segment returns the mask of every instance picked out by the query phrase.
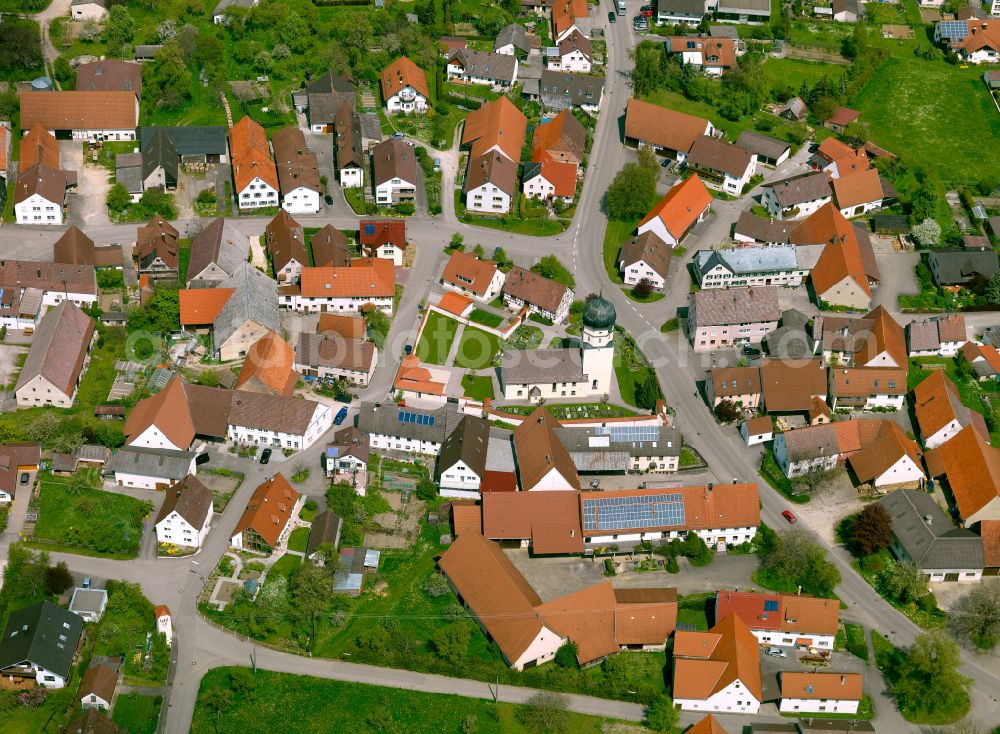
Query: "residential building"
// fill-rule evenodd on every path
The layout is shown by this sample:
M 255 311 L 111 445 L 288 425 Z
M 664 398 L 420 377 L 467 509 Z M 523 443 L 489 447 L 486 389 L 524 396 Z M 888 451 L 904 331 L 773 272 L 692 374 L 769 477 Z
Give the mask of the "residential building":
M 109 711 L 114 697 L 118 679 L 118 666 L 101 662 L 93 662 L 82 677 L 77 693 L 77 697 L 83 710 L 94 709 Z
M 833 0 L 832 5 L 832 19 L 837 22 L 850 23 L 854 23 L 860 18 L 864 18 L 864 10 L 859 0 Z
M 828 119 L 824 122 L 824 126 L 839 134 L 844 134 L 848 125 L 856 121 L 859 117 L 861 113 L 859 111 L 843 107 L 839 107 L 834 113 L 832 117 Z
M 795 287 L 801 285 L 808 276 L 809 270 L 797 257 L 798 248 L 791 245 L 777 245 L 770 247 L 757 248 L 751 247 L 722 250 L 702 250 L 695 253 L 694 266 L 700 287 L 704 289 L 742 287 L 757 287 L 775 285 Z
M 756 155 L 740 147 L 723 142 L 717 138 L 703 135 L 694 141 L 685 162 L 687 167 L 709 184 L 733 196 L 738 196 L 756 171 Z
M 771 184 L 764 185 L 761 204 L 771 216 L 777 219 L 802 219 L 810 216 L 832 200 L 833 193 L 828 176 L 822 172 L 817 171 L 811 173 L 803 174 Z
M 547 66 L 548 70 L 587 74 L 591 73 L 594 63 L 594 55 L 591 40 L 575 29 L 568 34 L 552 49 L 547 52 Z
M 337 335 L 344 339 L 350 339 L 365 340 L 367 331 L 365 320 L 360 316 L 348 316 L 336 314 L 321 314 L 316 328 L 317 334 L 326 334 Z
M 20 94 L 20 123 L 23 131 L 28 131 L 38 123 L 53 136 L 93 142 L 104 141 L 135 140 L 138 120 L 139 102 L 134 91 L 109 91 L 101 92 L 79 91 L 25 91 Z
M 113 453 L 107 465 L 107 472 L 113 475 L 116 486 L 163 491 L 187 476 L 196 472 L 195 460 L 197 456 L 194 452 L 132 446 L 126 446 Z
M 53 252 L 52 261 L 56 263 L 92 267 L 113 267 L 120 270 L 123 266 L 121 245 L 113 245 L 96 248 L 94 242 L 75 225 L 71 225 L 53 245 Z
M 166 490 L 162 504 L 154 524 L 158 543 L 174 545 L 191 548 L 200 548 L 210 530 L 213 513 L 213 493 L 191 474 L 179 482 Z
M 392 137 L 374 146 L 371 151 L 373 164 L 373 189 L 376 201 L 381 206 L 393 206 L 403 203 L 416 204 L 417 166 L 413 144 Z
M 313 519 L 311 525 L 305 553 L 305 557 L 317 565 L 324 566 L 326 562 L 322 546 L 329 546 L 333 551 L 339 547 L 342 524 L 342 519 L 333 512 L 326 510 L 316 515 Z
M 71 5 L 71 16 L 73 20 L 82 21 L 90 20 L 99 21 L 108 13 L 108 0 L 72 0 Z
M 560 425 L 546 409 L 538 407 L 513 431 L 513 442 L 521 491 L 575 491 L 580 489 L 580 479 L 569 453 L 559 439 L 556 430 Z
M 394 265 L 402 266 L 407 245 L 406 234 L 406 224 L 404 220 L 360 220 L 359 225 L 359 241 L 363 254 L 369 257 L 373 257 L 392 260 Z
M 498 152 L 516 164 L 520 161 L 521 151 L 526 138 L 527 117 L 504 95 L 493 102 L 487 103 L 477 110 L 470 112 L 466 119 L 461 142 L 462 146 L 470 146 L 470 168 L 473 161 L 481 158 L 487 153 Z
M 381 74 L 381 86 L 383 99 L 388 113 L 423 113 L 428 109 L 430 96 L 425 73 L 412 61 L 405 56 L 397 59 L 384 69 Z
M 715 617 L 717 621 L 735 615 L 747 625 L 759 645 L 800 647 L 805 648 L 814 647 L 821 650 L 832 650 L 839 625 L 839 602 L 835 599 L 822 599 L 800 594 L 780 594 L 721 590 L 716 594 L 715 607 Z
M 304 377 L 331 380 L 345 379 L 361 387 L 367 386 L 372 378 L 378 359 L 378 350 L 373 342 L 352 338 L 345 338 L 336 333 L 325 333 L 315 334 L 304 332 L 299 335 L 299 340 L 295 354 L 295 367 Z
M 871 410 L 877 408 L 901 409 L 904 405 L 907 388 L 906 369 L 867 367 L 841 368 L 830 368 L 829 383 L 829 397 L 831 408 L 835 410 L 846 408 L 857 410 Z
M 727 290 L 701 290 L 691 294 L 687 322 L 689 337 L 696 352 L 703 352 L 740 344 L 757 344 L 770 332 L 777 328 L 781 312 L 778 301 L 778 288 L 774 286 Z
M 985 344 L 979 344 L 969 341 L 964 344 L 959 351 L 961 356 L 971 367 L 978 381 L 998 380 L 1000 375 L 1000 353 L 995 347 Z
M 307 105 L 307 118 L 309 130 L 314 134 L 328 134 L 335 131 L 338 117 L 343 113 L 349 116 L 354 112 L 356 115 L 355 105 L 356 97 L 355 92 L 326 91 L 324 92 L 311 92 L 306 95 Z
M 96 337 L 94 321 L 70 301 L 62 301 L 59 305 L 47 312 L 38 325 L 25 361 L 17 380 L 14 392 L 18 408 L 44 406 L 68 408 L 73 405 L 80 382 L 89 361 L 89 354 Z
M 43 601 L 10 613 L 0 642 L 0 675 L 23 684 L 34 679 L 36 686 L 48 689 L 63 688 L 71 674 L 76 651 L 82 636 L 83 622 L 80 617 L 48 601 Z
M 368 162 L 364 150 L 360 116 L 351 105 L 342 104 L 336 114 L 334 120 L 334 129 L 336 134 L 335 151 L 335 163 L 339 182 L 342 188 L 364 188 L 365 174 Z
M 717 77 L 736 66 L 737 48 L 737 42 L 729 38 L 704 36 L 700 34 L 695 36 L 676 36 L 666 39 L 665 45 L 671 55 L 679 55 L 682 64 L 690 65 L 701 70 L 704 74 Z
M 279 395 L 287 397 L 292 395 L 299 377 L 294 368 L 296 354 L 290 345 L 275 331 L 269 331 L 251 346 L 232 389 L 271 395 Z
M 956 528 L 946 513 L 938 506 L 933 497 L 925 492 L 916 490 L 900 490 L 889 494 L 877 501 L 889 514 L 892 527 L 892 542 L 889 549 L 899 561 L 913 563 L 930 582 L 968 582 L 981 580 L 984 568 L 984 542 L 980 536 L 964 528 Z
M 528 55 L 531 50 L 531 43 L 527 36 L 525 26 L 518 23 L 510 23 L 499 31 L 494 42 L 493 54 L 517 55 L 519 51 L 523 55 Z
M 25 472 L 37 472 L 39 467 L 40 455 L 39 445 L 26 443 L 9 443 L 0 445 L 0 504 L 5 504 L 13 501 L 21 475 Z
M 333 441 L 327 448 L 325 455 L 326 463 L 326 473 L 328 477 L 334 477 L 339 473 L 348 474 L 354 477 L 365 474 L 370 454 L 370 442 L 369 435 L 352 426 L 339 430 L 334 434 Z
M 15 220 L 18 224 L 59 225 L 64 224 L 64 202 L 66 189 L 70 183 L 67 172 L 51 167 L 44 163 L 40 163 L 31 168 L 22 169 L 15 184 L 13 201 Z
M 232 276 L 237 270 L 240 264 L 248 261 L 251 247 L 250 238 L 238 228 L 233 220 L 220 217 L 213 220 L 198 233 L 192 240 L 187 271 L 186 288 L 206 286 L 214 287 Z
M 171 172 L 176 186 L 176 173 L 179 165 L 199 165 L 228 162 L 227 129 L 223 126 L 180 126 L 178 127 L 141 127 L 140 132 L 140 141 L 144 162 L 144 172 L 149 176 L 151 163 L 150 158 L 154 159 L 152 163 L 168 168 L 168 180 Z M 162 144 L 155 141 L 160 135 L 164 136 Z M 151 156 L 151 149 L 156 154 Z
M 732 22 L 751 25 L 766 24 L 770 21 L 770 4 L 765 0 L 719 0 L 716 9 L 715 19 L 722 22 Z
M 490 423 L 483 418 L 471 415 L 465 415 L 446 438 L 438 455 L 434 478 L 439 487 L 442 496 L 476 498 L 480 497 L 480 485 L 485 473 L 489 445 Z
M 867 152 L 863 147 L 856 150 L 834 137 L 824 139 L 809 162 L 813 169 L 828 173 L 832 180 L 869 169 L 871 165 Z
M 638 224 L 637 233 L 641 235 L 647 232 L 652 232 L 668 245 L 677 246 L 696 224 L 704 220 L 708 213 L 712 202 L 712 197 L 698 175 L 695 174 L 674 185 L 643 219 Z
M 2 259 L 0 266 L 0 324 L 19 329 L 29 326 L 35 327 L 44 314 L 43 307 L 55 306 L 66 300 L 82 308 L 92 305 L 97 299 L 96 275 L 94 266 Z
M 179 377 L 175 377 L 164 388 L 154 395 L 139 401 L 132 410 L 125 423 L 124 430 L 127 445 L 131 446 L 178 451 L 186 451 L 191 445 L 195 436 L 195 429 L 188 403 L 185 382 Z
M 664 0 L 656 5 L 656 25 L 674 24 L 672 25 L 682 24 L 693 26 L 699 25 L 707 13 L 705 0 Z
M 974 424 L 961 429 L 955 436 L 925 453 L 925 459 L 929 476 L 944 477 L 952 496 L 955 508 L 965 527 L 971 527 L 982 520 L 1000 520 L 1000 449 L 989 445 L 989 441 Z
M 270 154 L 266 133 L 262 127 L 247 115 L 242 118 L 231 128 L 229 133 L 235 191 L 238 207 L 244 210 L 262 208 L 277 207 L 279 203 L 279 184 L 277 171 Z
M 804 713 L 847 714 L 857 714 L 863 695 L 861 673 L 815 672 L 803 672 L 781 671 L 780 675 L 781 699 L 778 710 L 786 714 Z
M 735 144 L 740 147 L 757 156 L 757 163 L 775 167 L 787 160 L 791 152 L 791 146 L 787 142 L 751 131 L 742 131 Z
M 673 652 L 673 699 L 676 706 L 687 711 L 718 711 L 756 714 L 763 700 L 757 645 L 753 635 L 739 616 L 731 613 L 706 632 L 682 630 L 675 633 Z
M 763 395 L 763 405 L 761 409 L 770 414 L 811 414 L 814 410 L 817 397 L 824 404 L 827 398 L 828 390 L 827 370 L 821 359 L 762 359 L 760 370 Z
M 879 306 L 861 318 L 852 318 L 832 316 L 819 316 L 814 320 L 813 335 L 817 342 L 817 349 L 831 366 L 864 367 L 891 367 L 905 369 L 907 365 L 907 353 L 903 328 L 884 307 Z
M 283 209 L 289 213 L 300 214 L 317 214 L 322 208 L 322 198 L 325 192 L 320 180 L 316 154 L 309 150 L 303 133 L 296 125 L 279 130 L 273 134 L 271 141 L 277 167 L 277 172 Z
M 767 353 L 774 359 L 802 359 L 813 355 L 815 348 L 810 325 L 810 318 L 797 309 L 791 308 L 782 312 L 779 328 L 773 331 L 766 336 L 763 343 Z
M 226 437 L 233 442 L 287 449 L 305 449 L 312 445 L 332 426 L 333 412 L 329 405 L 303 399 L 244 392 L 233 392 Z
M 499 270 L 493 261 L 479 260 L 474 254 L 456 251 L 451 254 L 439 281 L 443 288 L 459 292 L 468 297 L 487 303 L 495 299 L 500 293 L 505 281 L 505 274 Z
M 643 279 L 647 279 L 657 291 L 662 291 L 665 287 L 672 255 L 672 248 L 654 232 L 649 229 L 623 244 L 619 256 L 618 266 L 625 284 L 635 286 Z
M 585 157 L 587 132 L 583 126 L 569 110 L 564 109 L 552 118 L 536 126 L 533 133 L 531 144 L 532 160 L 537 161 L 542 159 L 543 154 L 558 162 L 580 165 Z
M 332 225 L 328 224 L 313 234 L 310 244 L 312 252 L 313 265 L 317 267 L 350 267 L 352 260 L 351 244 L 346 234 Z
M 577 107 L 593 115 L 598 113 L 603 99 L 604 87 L 604 79 L 600 77 L 553 71 L 543 68 L 539 84 L 539 98 L 543 108 L 551 110 L 567 110 Z
M 76 67 L 76 77 L 75 90 L 80 91 L 128 91 L 141 98 L 142 80 L 142 68 L 140 64 L 133 61 L 122 61 L 110 59 L 104 59 L 80 64 Z
M 851 218 L 863 215 L 881 208 L 884 196 L 880 175 L 877 169 L 871 168 L 833 179 L 832 185 L 838 208 L 843 216 Z
M 940 21 L 935 24 L 934 33 L 934 42 L 942 44 L 956 55 L 961 62 L 968 64 L 995 64 L 1000 62 L 1000 19 L 974 19 L 950 21 Z
M 436 456 L 445 440 L 463 416 L 454 408 L 447 405 L 434 409 L 399 407 L 394 404 L 361 403 L 357 423 L 358 429 L 369 436 L 371 450 L 392 450 Z
M 996 251 L 991 248 L 983 250 L 953 249 L 935 249 L 927 253 L 927 263 L 935 283 L 940 286 L 970 286 L 974 281 L 984 282 L 989 280 L 1000 268 Z
M 914 411 L 920 436 L 927 449 L 933 449 L 948 441 L 964 428 L 974 426 L 984 437 L 988 437 L 988 430 L 981 414 L 965 406 L 961 401 L 957 388 L 944 371 L 935 370 L 913 388 Z
M 448 60 L 446 67 L 447 78 L 452 81 L 467 84 L 488 85 L 495 90 L 508 90 L 517 82 L 518 60 L 514 55 L 479 52 L 464 48 L 454 52 Z
M 591 30 L 591 23 L 588 3 L 584 0 L 552 0 L 551 11 L 553 31 L 552 37 L 557 44 L 575 31 L 589 38 Z
M 137 234 L 135 246 L 135 254 L 140 274 L 149 276 L 150 280 L 177 280 L 179 273 L 180 232 L 160 215 L 156 213 L 149 223 L 137 228 Z
M 505 306 L 517 310 L 524 308 L 556 323 L 561 323 L 568 315 L 573 298 L 573 291 L 564 285 L 515 265 L 506 275 L 502 290 Z
M 284 543 L 291 531 L 291 522 L 296 515 L 299 508 L 301 497 L 292 487 L 281 472 L 260 484 L 251 497 L 243 514 L 233 530 L 230 545 L 235 548 L 270 555 Z
M 703 136 L 714 136 L 717 132 L 711 122 L 706 119 L 671 110 L 633 98 L 628 100 L 625 122 L 625 142 L 633 141 L 638 147 L 651 147 L 654 151 L 674 158 L 683 163 L 695 142 Z
M 115 157 L 115 182 L 123 185 L 128 193 L 132 202 L 137 204 L 145 190 L 143 175 L 143 157 L 141 153 L 117 153 Z
M 263 241 L 277 281 L 283 284 L 291 284 L 299 282 L 303 269 L 309 265 L 309 257 L 305 247 L 304 229 L 284 208 L 265 226 Z
M 311 267 L 302 269 L 300 285 L 296 286 L 284 286 L 279 293 L 279 302 L 282 307 L 295 311 L 316 313 L 320 312 L 361 313 L 368 307 L 374 307 L 391 316 L 395 291 L 395 272 L 391 261 L 380 259 L 369 258 L 355 260 L 350 267 Z
M 463 190 L 466 196 L 465 203 L 467 210 L 491 214 L 504 214 L 510 211 L 513 200 L 517 193 L 517 164 L 498 151 L 493 151 L 475 159 L 470 159 Z
M 522 184 L 522 190 L 526 197 L 547 200 L 558 200 L 567 205 L 571 204 L 576 194 L 578 170 L 576 164 L 559 162 L 552 159 L 548 153 L 542 152 L 539 160 L 525 163 L 523 167 Z
M 750 446 L 772 441 L 774 436 L 772 419 L 768 416 L 760 416 L 744 420 L 740 425 L 740 433 L 746 445 Z
M 357 87 L 348 73 L 346 77 L 329 70 L 305 84 L 302 89 L 292 93 L 293 102 L 296 112 L 308 114 L 310 106 L 309 95 L 338 94 L 344 98 L 355 99 Z
M 746 410 L 755 411 L 760 405 L 762 393 L 760 373 L 760 367 L 716 367 L 711 370 L 705 383 L 705 391 L 707 400 L 710 406 L 717 407 L 722 401 L 729 401 Z
M 565 427 L 556 429 L 557 437 L 569 453 L 578 473 L 596 473 L 603 474 L 637 472 L 674 472 L 678 470 L 683 438 L 677 430 L 664 426 L 620 426 L 610 425 L 596 428 Z
M 71 597 L 68 609 L 86 622 L 97 623 L 102 617 L 107 604 L 108 594 L 105 589 L 87 588 L 76 587 Z
M 910 356 L 936 356 L 954 357 L 967 341 L 965 316 L 961 314 L 948 314 L 943 316 L 909 322 L 907 326 L 907 341 Z

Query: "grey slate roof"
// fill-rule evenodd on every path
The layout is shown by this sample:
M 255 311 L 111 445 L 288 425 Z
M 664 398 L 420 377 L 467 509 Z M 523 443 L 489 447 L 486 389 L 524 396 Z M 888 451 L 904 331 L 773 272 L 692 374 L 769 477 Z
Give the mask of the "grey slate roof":
M 329 70 L 305 86 L 306 93 L 339 93 L 352 95 L 355 94 L 356 86 L 352 81 L 330 71 Z
M 788 450 L 788 454 L 791 461 L 810 460 L 820 456 L 835 456 L 839 454 L 839 447 L 835 427 L 831 424 L 822 424 L 814 426 L 807 426 L 782 433 Z
M 596 106 L 602 99 L 604 88 L 604 78 L 572 73 L 544 70 L 541 74 L 539 95 L 544 106 L 556 108 L 562 108 L 581 105 Z
M 790 150 L 790 144 L 772 137 L 764 135 L 751 131 L 743 131 L 736 141 L 736 145 L 750 152 L 769 159 L 776 159 L 782 156 L 785 152 Z
M 196 530 L 203 527 L 206 518 L 213 510 L 213 496 L 211 491 L 193 475 L 189 475 L 165 491 L 164 500 L 154 524 L 160 522 L 175 511 Z
M 308 93 L 308 116 L 310 124 L 332 124 L 339 110 L 346 104 L 353 108 L 354 104 L 354 95 L 331 92 Z
M 152 137 L 156 130 L 160 129 L 164 131 L 172 145 L 181 156 L 196 155 L 227 155 L 227 137 L 226 128 L 222 126 L 183 126 L 181 127 L 140 127 L 140 136 L 141 148 L 145 150 L 148 142 Z
M 676 429 L 660 426 L 657 430 L 657 437 L 653 440 L 637 440 L 625 441 L 615 440 L 598 428 L 580 428 L 562 427 L 555 430 L 557 436 L 569 452 L 578 470 L 583 471 L 624 471 L 630 468 L 628 461 L 632 457 L 679 457 L 683 443 L 682 435 Z
M 320 404 L 311 400 L 235 390 L 232 394 L 231 410 L 229 416 L 230 425 L 269 431 L 287 433 L 293 435 L 303 435 Z
M 910 354 L 922 351 L 938 351 L 941 345 L 936 320 L 923 319 L 909 323 L 906 328 Z
M 141 447 L 125 446 L 113 454 L 107 465 L 110 472 L 120 472 L 179 481 L 189 474 L 191 462 L 195 456 L 193 452 Z
M 529 54 L 531 48 L 526 36 L 526 31 L 525 27 L 517 23 L 511 23 L 500 30 L 496 37 L 493 47 L 494 51 L 506 45 L 511 44 L 517 49 Z
M 152 134 L 147 138 L 142 138 L 142 170 L 143 178 L 147 177 L 157 168 L 162 166 L 169 181 L 177 181 L 179 166 L 179 154 L 170 139 L 165 128 L 153 128 Z
M 712 37 L 719 37 L 730 38 L 735 41 L 739 39 L 737 26 L 732 25 L 709 25 L 709 35 Z
M 438 409 L 425 409 L 409 407 L 401 408 L 391 403 L 380 405 L 373 403 L 362 403 L 359 412 L 357 426 L 360 430 L 369 434 L 392 436 L 442 444 L 463 416 L 454 409 L 446 406 Z M 433 418 L 432 423 L 403 422 L 399 417 L 402 412 Z
M 657 11 L 661 13 L 664 12 L 673 14 L 694 15 L 706 15 L 704 0 L 663 0 L 657 4 Z
M 788 207 L 825 198 L 832 197 L 832 190 L 827 175 L 822 172 L 813 172 L 779 181 L 770 185 L 779 204 L 783 207 Z
M 728 325 L 733 324 L 778 321 L 781 313 L 778 300 L 778 286 L 766 286 L 757 288 L 741 288 L 722 290 L 702 290 L 692 294 L 691 299 L 696 326 Z
M 553 349 L 519 350 L 508 350 L 504 352 L 501 370 L 501 380 L 504 385 L 527 385 L 556 382 L 580 382 L 583 378 L 582 356 L 578 348 L 558 348 Z
M 246 320 L 250 320 L 263 327 L 281 333 L 276 282 L 266 275 L 244 261 L 237 268 L 231 277 L 221 283 L 219 287 L 236 289 L 234 293 L 226 302 L 215 321 L 212 332 L 214 349 L 218 350 Z
M 481 479 L 484 475 L 489 444 L 490 424 L 483 418 L 472 415 L 465 415 L 447 437 L 441 447 L 435 470 L 435 480 L 440 481 L 441 475 L 457 463 L 461 461 Z
M 246 262 L 250 251 L 250 239 L 238 229 L 233 221 L 219 217 L 207 225 L 192 241 L 187 276 L 190 279 L 204 271 L 205 268 L 214 263 L 229 275 L 235 273 L 240 264 Z
M 43 602 L 12 612 L 9 617 L 0 642 L 0 670 L 28 662 L 65 678 L 69 677 L 75 652 L 83 631 L 83 622 L 80 617 L 48 601 Z
M 781 359 L 801 359 L 812 355 L 814 350 L 814 342 L 807 329 L 808 317 L 797 309 L 788 309 L 782 313 L 780 327 L 766 335 L 763 342 L 770 356 Z
M 995 250 L 991 249 L 983 251 L 960 249 L 954 250 L 933 250 L 928 253 L 928 263 L 936 263 L 939 274 L 939 282 L 943 285 L 967 283 L 974 275 L 979 274 L 989 280 L 1000 268 Z
M 720 263 L 736 275 L 750 274 L 765 271 L 783 271 L 800 269 L 796 255 L 797 247 L 790 245 L 777 245 L 769 247 L 750 247 L 725 250 L 702 250 L 695 254 L 695 265 L 703 275 Z
M 914 490 L 905 489 L 891 492 L 878 501 L 889 513 L 894 534 L 899 544 L 921 570 L 939 570 L 980 569 L 984 567 L 983 543 L 981 538 L 969 530 L 955 527 L 947 516 L 927 493 Z
M 143 190 L 143 157 L 141 153 L 121 153 L 116 156 L 115 163 L 116 167 L 115 174 L 115 181 L 122 184 L 130 194 L 141 194 Z
M 19 390 L 35 377 L 41 375 L 55 387 L 61 390 L 68 396 L 72 394 L 82 370 L 95 328 L 93 320 L 70 301 L 64 300 L 45 314 L 37 328 L 30 348 L 14 390 Z
M 464 68 L 467 76 L 482 78 L 497 82 L 510 83 L 516 79 L 517 61 L 515 56 L 505 54 L 485 53 L 477 52 L 466 49 L 458 49 L 449 60 L 449 64 L 456 63 Z
M 336 514 L 327 510 L 313 517 L 305 553 L 307 558 L 313 554 L 319 546 L 328 543 L 335 547 L 339 542 L 342 519 Z
M 802 222 L 772 220 L 766 219 L 753 214 L 748 211 L 743 211 L 740 215 L 735 226 L 735 234 L 744 236 L 758 242 L 769 243 L 787 243 L 790 233 Z

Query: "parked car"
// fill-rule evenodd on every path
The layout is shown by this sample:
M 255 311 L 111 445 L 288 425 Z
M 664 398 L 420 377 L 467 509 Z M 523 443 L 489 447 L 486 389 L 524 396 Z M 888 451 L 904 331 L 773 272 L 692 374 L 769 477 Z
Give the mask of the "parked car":
M 20 481 L 20 485 L 24 486 L 28 484 L 30 480 L 30 475 L 26 472 L 21 474 Z
M 650 13 L 654 10 L 654 6 L 648 4 L 646 5 L 641 6 L 640 10 L 644 12 L 646 11 L 650 11 Z
M 210 461 L 210 455 L 207 453 L 202 453 L 196 456 L 196 465 L 202 465 Z
M 333 197 L 328 194 L 324 196 L 324 200 L 327 205 L 332 205 L 333 203 Z
M 409 342 L 405 344 L 404 349 L 404 354 L 407 356 L 411 355 L 413 350 L 413 345 Z
M 647 6 L 642 8 L 641 8 L 640 12 L 642 17 L 647 18 L 651 18 L 653 15 L 653 9 Z
M 83 589 L 88 589 L 90 588 L 92 583 L 91 578 L 90 576 L 85 576 L 87 577 L 84 577 L 81 585 Z
M 438 173 L 441 169 L 441 157 L 435 157 L 433 163 L 433 171 Z
M 334 419 L 334 425 L 341 425 L 345 419 L 347 415 L 348 411 L 348 407 L 342 407 L 338 412 Z
M 404 133 L 398 132 L 394 133 L 390 136 L 394 139 L 403 140 L 405 137 Z
M 779 648 L 775 647 L 771 647 L 766 650 L 766 655 L 773 657 L 783 658 L 787 657 L 787 652 Z
M 610 12 L 609 11 L 608 16 L 609 23 L 613 24 L 616 23 L 616 16 L 614 12 Z
M 789 510 L 784 510 L 781 514 L 786 520 L 790 524 L 796 524 L 797 520 L 796 516 Z
M 269 448 L 265 448 L 262 452 L 259 460 L 261 465 L 265 465 L 268 463 L 272 453 L 272 450 Z
M 748 344 L 744 344 L 742 348 L 742 352 L 744 356 L 752 358 L 756 358 L 761 356 L 762 354 L 761 350 Z

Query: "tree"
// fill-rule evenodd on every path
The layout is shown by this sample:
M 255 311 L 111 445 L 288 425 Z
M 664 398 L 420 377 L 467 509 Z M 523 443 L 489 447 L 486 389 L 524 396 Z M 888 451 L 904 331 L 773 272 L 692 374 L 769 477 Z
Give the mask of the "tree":
M 650 729 L 660 732 L 672 732 L 679 722 L 680 715 L 675 707 L 672 699 L 668 696 L 664 694 L 656 698 L 646 709 L 646 724 Z
M 112 55 L 118 55 L 122 50 L 136 35 L 137 27 L 127 7 L 123 5 L 117 5 L 110 8 L 104 23 L 104 38 L 108 48 L 108 52 Z
M 812 537 L 800 530 L 794 530 L 783 535 L 779 535 L 773 532 L 760 538 L 758 544 L 758 554 L 761 560 L 761 567 L 785 584 L 801 586 L 803 592 L 815 596 L 829 598 L 833 595 L 833 590 L 841 581 L 840 573 L 834 565 L 826 559 L 825 551 Z
M 325 569 L 310 562 L 305 562 L 298 569 L 291 578 L 289 586 L 291 603 L 289 610 L 291 616 L 298 624 L 308 624 L 310 628 L 310 640 L 315 641 L 315 624 L 318 617 L 326 608 L 329 601 L 329 593 L 330 579 Z
M 129 316 L 129 325 L 136 329 L 149 331 L 164 335 L 176 330 L 179 326 L 179 297 L 177 289 L 158 287 L 144 306 L 131 312 Z
M 1000 271 L 991 277 L 984 290 L 984 295 L 988 303 L 996 305 L 996 304 L 1000 304 Z
M 544 277 L 566 286 L 571 289 L 575 287 L 575 280 L 573 276 L 565 266 L 553 255 L 546 255 L 541 258 L 539 262 L 532 266 L 530 270 Z
M 629 689 L 629 677 L 630 667 L 627 659 L 620 655 L 612 655 L 604 660 L 602 664 L 602 670 L 604 674 L 607 685 L 614 693 L 621 694 Z
M 417 486 L 416 492 L 418 499 L 425 501 L 432 501 L 438 496 L 438 487 L 434 482 L 425 477 L 420 479 Z
M 912 719 L 917 717 L 953 720 L 961 716 L 969 707 L 968 692 L 971 681 L 959 673 L 960 655 L 958 646 L 941 629 L 920 634 L 900 662 L 892 686 L 899 708 Z
M 219 715 L 232 707 L 234 698 L 232 691 L 227 688 L 217 687 L 213 687 L 204 692 L 200 697 L 200 701 L 205 707 Z
M 791 482 L 797 494 L 811 495 L 827 483 L 835 475 L 841 470 L 838 466 L 828 467 L 820 465 L 814 465 L 804 472 L 792 478 Z
M 37 24 L 32 21 L 28 21 L 17 18 L 6 13 L 0 26 L 0 71 L 32 71 L 42 66 L 42 58 L 40 32 Z
M 507 271 L 512 267 L 513 263 L 510 259 L 505 251 L 502 247 L 496 247 L 493 252 L 492 259 L 500 270 Z
M 606 205 L 608 216 L 613 219 L 624 221 L 636 219 L 646 214 L 656 201 L 656 173 L 638 163 L 627 163 L 616 175 L 606 192 Z
M 46 567 L 44 577 L 44 583 L 46 591 L 49 595 L 57 596 L 73 586 L 74 582 L 74 578 L 67 565 L 63 560 L 56 564 L 57 565 Z
M 518 713 L 517 716 L 527 731 L 536 732 L 561 732 L 566 730 L 569 718 L 567 712 L 569 701 L 564 694 L 542 691 L 532 696 Z
M 423 581 L 421 589 L 432 598 L 440 598 L 450 593 L 451 588 L 445 576 L 439 572 L 434 572 Z
M 915 603 L 929 593 L 926 579 L 917 566 L 911 562 L 889 563 L 876 577 L 876 585 L 880 593 L 887 598 L 901 604 Z
M 683 555 L 692 561 L 693 565 L 698 566 L 707 565 L 713 559 L 713 552 L 708 547 L 704 540 L 695 532 L 688 532 L 686 539 L 683 542 Z
M 636 406 L 640 408 L 650 410 L 654 408 L 661 395 L 658 382 L 654 372 L 649 371 L 644 380 L 636 383 L 635 396 Z
M 366 322 L 366 327 L 368 334 L 377 347 L 381 349 L 384 345 L 391 326 L 390 320 L 384 312 L 376 308 L 372 308 L 364 313 L 364 317 Z
M 922 222 L 912 227 L 911 232 L 912 236 L 916 239 L 917 243 L 926 247 L 937 245 L 940 240 L 942 232 L 940 224 L 935 220 L 931 218 L 925 218 Z
M 654 293 L 655 288 L 651 280 L 647 277 L 643 277 L 634 285 L 632 292 L 635 297 L 642 299 L 648 298 Z
M 951 608 L 948 618 L 950 632 L 963 644 L 985 650 L 995 648 L 1000 634 L 1000 581 L 995 580 L 983 581 L 958 599 Z
M 559 667 L 566 669 L 575 669 L 579 668 L 578 653 L 578 646 L 571 640 L 567 640 L 557 651 L 554 661 Z
M 871 503 L 865 506 L 863 510 L 855 517 L 851 528 L 850 543 L 857 554 L 867 556 L 889 546 L 892 541 L 892 532 L 891 519 L 887 510 L 880 504 Z
M 131 202 L 131 197 L 126 187 L 120 183 L 115 183 L 109 190 L 107 196 L 107 205 L 110 210 L 114 212 L 122 212 L 128 207 Z
M 443 660 L 453 665 L 459 665 L 466 655 L 470 638 L 470 632 L 467 622 L 454 622 L 438 630 L 430 640 L 437 655 Z
M 741 418 L 742 414 L 742 409 L 732 400 L 724 399 L 719 402 L 714 411 L 717 419 L 723 423 L 731 423 Z
M 168 40 L 157 54 L 146 76 L 147 83 L 154 93 L 157 106 L 172 109 L 179 107 L 183 102 L 191 97 L 192 74 L 186 63 L 177 40 Z

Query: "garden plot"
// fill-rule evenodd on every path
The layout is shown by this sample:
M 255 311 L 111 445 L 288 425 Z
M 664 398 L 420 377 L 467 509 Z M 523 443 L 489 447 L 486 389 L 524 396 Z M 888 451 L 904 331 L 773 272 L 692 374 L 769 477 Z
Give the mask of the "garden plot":
M 370 548 L 385 549 L 407 549 L 414 543 L 420 532 L 420 519 L 426 510 L 426 504 L 409 493 L 383 492 L 383 496 L 391 507 L 391 511 L 377 515 L 372 518 L 372 530 L 365 533 L 365 545 Z M 389 488 L 388 477 L 393 473 L 387 472 L 382 486 Z

